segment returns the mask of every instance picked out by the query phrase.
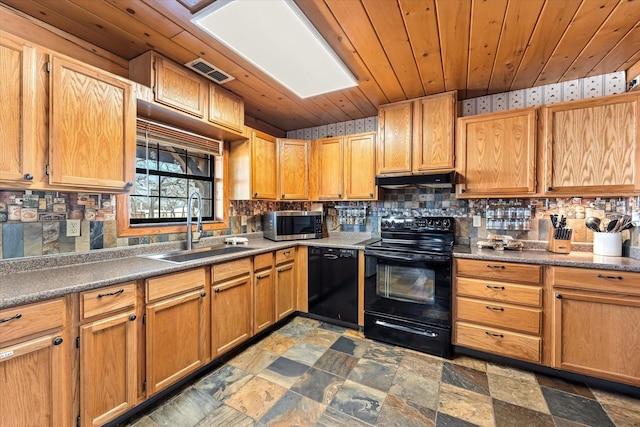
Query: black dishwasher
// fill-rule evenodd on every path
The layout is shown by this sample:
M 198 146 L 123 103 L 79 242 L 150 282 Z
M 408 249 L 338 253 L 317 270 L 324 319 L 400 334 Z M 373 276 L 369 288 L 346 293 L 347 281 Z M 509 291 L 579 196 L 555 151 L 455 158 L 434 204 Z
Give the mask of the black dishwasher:
M 308 252 L 308 308 L 310 317 L 349 327 L 357 328 L 358 318 L 358 250 L 321 247 L 309 247 Z

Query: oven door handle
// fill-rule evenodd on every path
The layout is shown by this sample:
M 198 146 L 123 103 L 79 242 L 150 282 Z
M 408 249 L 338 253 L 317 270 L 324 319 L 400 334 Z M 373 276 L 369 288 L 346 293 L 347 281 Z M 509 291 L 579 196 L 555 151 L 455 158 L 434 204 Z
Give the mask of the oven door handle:
M 400 325 L 389 323 L 384 321 L 376 320 L 375 323 L 377 325 L 389 328 L 398 330 L 409 333 L 422 335 L 431 338 L 436 338 L 440 335 L 438 333 L 427 330 L 421 330 Z
M 365 255 L 370 256 L 371 256 L 382 259 L 395 260 L 411 262 L 412 261 L 419 261 L 419 259 L 415 257 L 410 256 L 404 257 L 405 256 L 400 256 L 390 255 L 386 253 L 382 253 L 377 251 L 369 251 L 365 253 Z

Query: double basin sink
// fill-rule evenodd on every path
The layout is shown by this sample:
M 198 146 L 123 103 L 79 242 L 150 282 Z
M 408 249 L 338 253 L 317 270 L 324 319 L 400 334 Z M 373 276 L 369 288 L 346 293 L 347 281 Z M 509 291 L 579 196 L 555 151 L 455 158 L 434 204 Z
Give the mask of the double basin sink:
M 159 260 L 174 263 L 182 263 L 215 256 L 231 254 L 251 250 L 252 248 L 244 246 L 235 246 L 220 245 L 215 246 L 186 250 L 181 250 L 158 254 L 141 256 L 145 258 Z

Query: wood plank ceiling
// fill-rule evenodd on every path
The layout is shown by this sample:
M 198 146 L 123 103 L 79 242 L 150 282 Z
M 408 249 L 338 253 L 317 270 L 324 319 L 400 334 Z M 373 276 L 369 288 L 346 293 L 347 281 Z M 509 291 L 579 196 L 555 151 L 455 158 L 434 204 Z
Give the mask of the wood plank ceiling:
M 299 99 L 238 56 L 208 36 L 190 22 L 193 13 L 213 0 L 0 0 L 11 7 L 127 60 L 152 49 L 182 64 L 199 56 L 235 77 L 224 86 L 244 98 L 246 114 L 260 122 L 284 131 L 344 121 L 376 115 L 378 105 L 457 89 L 461 99 L 525 88 L 628 69 L 637 72 L 640 65 L 640 0 L 294 0 L 358 79 L 358 87 L 304 100 Z M 250 34 L 251 28 L 238 28 Z

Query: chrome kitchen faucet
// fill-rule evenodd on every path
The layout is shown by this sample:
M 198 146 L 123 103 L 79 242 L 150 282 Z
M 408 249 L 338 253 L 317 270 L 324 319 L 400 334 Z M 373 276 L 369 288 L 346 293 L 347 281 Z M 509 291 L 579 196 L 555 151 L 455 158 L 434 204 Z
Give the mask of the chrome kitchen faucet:
M 187 208 L 187 228 L 186 247 L 187 251 L 192 249 L 192 243 L 196 243 L 199 242 L 202 231 L 202 200 L 200 194 L 195 191 L 189 195 Z M 191 209 L 194 196 L 197 200 L 197 205 L 198 215 L 195 234 L 192 230 L 192 220 Z

